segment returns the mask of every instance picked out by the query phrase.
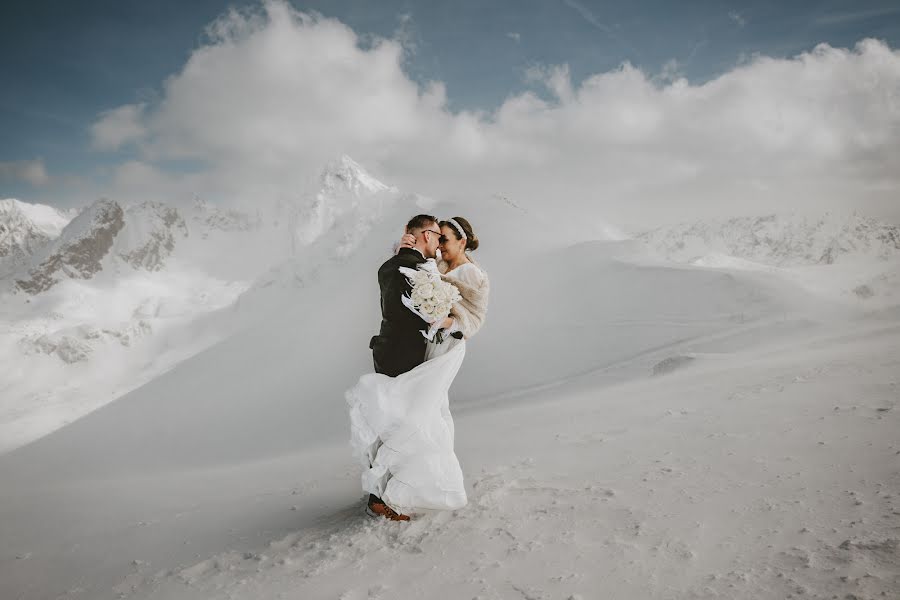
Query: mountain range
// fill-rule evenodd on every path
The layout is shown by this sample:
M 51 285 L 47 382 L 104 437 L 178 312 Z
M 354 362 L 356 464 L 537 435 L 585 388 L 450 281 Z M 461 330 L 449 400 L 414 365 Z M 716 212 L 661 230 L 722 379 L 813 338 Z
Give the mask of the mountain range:
M 184 205 L 99 201 L 31 245 L 20 244 L 20 265 L 0 282 L 0 597 L 49 598 L 419 597 L 669 597 L 894 597 L 898 588 L 896 453 L 900 271 L 893 226 L 858 217 L 777 215 L 692 223 L 623 237 L 616 226 L 591 223 L 590 234 L 574 236 L 570 222 L 548 221 L 500 193 L 453 204 L 402 192 L 375 179 L 349 158 L 339 158 L 310 189 L 271 205 L 223 206 L 200 200 Z M 368 343 L 380 320 L 376 269 L 390 254 L 408 216 L 422 212 L 469 218 L 482 243 L 471 258 L 491 276 L 491 299 L 485 326 L 466 345 L 466 360 L 450 391 L 456 444 L 471 502 L 460 512 L 418 515 L 408 524 L 370 521 L 361 512 L 358 466 L 350 459 L 345 391 L 372 367 Z M 37 226 L 18 222 L 16 241 Z M 20 214 L 48 213 L 26 205 Z
M 718 273 L 757 272 L 754 287 L 740 293 L 771 304 L 772 278 L 789 279 L 797 297 L 787 300 L 782 289 L 779 302 L 793 302 L 812 294 L 822 301 L 875 310 L 899 303 L 900 227 L 861 217 L 774 215 L 689 223 L 641 232 L 628 239 L 613 226 L 601 228 L 616 233 L 599 240 L 583 240 L 585 254 L 573 257 L 558 240 L 572 241 L 559 225 L 540 218 L 500 194 L 469 205 L 451 205 L 402 191 L 380 181 L 345 155 L 326 165 L 312 189 L 298 191 L 295 200 L 255 206 L 223 206 L 198 198 L 183 206 L 153 200 L 130 205 L 104 198 L 76 213 L 12 200 L 0 201 L 0 307 L 4 316 L 0 339 L 0 358 L 17 368 L 0 385 L 0 393 L 15 400 L 0 409 L 0 429 L 35 407 L 55 417 L 41 418 L 37 427 L 23 427 L 0 446 L 16 445 L 105 403 L 232 334 L 300 302 L 342 268 L 361 278 L 388 254 L 403 222 L 416 211 L 471 215 L 487 248 L 479 252 L 523 278 L 532 270 L 554 270 L 553 261 L 560 260 L 603 278 L 619 278 L 618 260 L 664 266 L 660 276 L 689 277 L 684 270 L 672 271 L 668 264 L 708 270 L 718 283 Z M 510 314 L 553 301 L 553 290 L 571 286 L 568 270 L 553 287 L 545 285 L 508 310 Z M 754 303 L 746 304 L 725 318 L 752 319 Z M 563 340 L 576 333 L 564 327 L 548 330 L 546 338 Z M 541 231 L 545 235 L 510 238 L 509 231 Z M 606 318 L 625 311 L 604 300 Z M 571 310 L 597 311 L 578 299 Z M 633 282 L 619 281 L 617 285 L 644 285 L 636 271 Z M 721 302 L 731 303 L 723 287 Z

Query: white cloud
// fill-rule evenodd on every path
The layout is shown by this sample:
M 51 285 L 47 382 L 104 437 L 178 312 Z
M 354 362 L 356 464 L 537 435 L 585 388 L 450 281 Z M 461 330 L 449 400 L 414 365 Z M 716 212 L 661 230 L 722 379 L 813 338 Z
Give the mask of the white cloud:
M 671 59 L 664 64 L 655 79 L 657 82 L 668 84 L 684 77 L 682 71 L 682 65 L 677 59 Z
M 550 66 L 542 65 L 536 65 L 527 69 L 525 73 L 525 78 L 527 82 L 541 84 L 551 91 L 558 100 L 564 103 L 571 102 L 574 93 L 572 87 L 570 73 L 568 65 L 554 65 Z
M 736 11 L 730 11 L 728 14 L 729 19 L 741 28 L 745 26 L 747 22 L 746 18 L 740 13 Z
M 92 144 L 96 149 L 105 150 L 115 150 L 127 143 L 141 139 L 146 132 L 142 119 L 146 105 L 142 103 L 126 105 L 102 113 L 99 120 L 91 126 Z
M 398 16 L 398 25 L 393 34 L 393 38 L 404 50 L 408 54 L 414 54 L 417 48 L 416 35 L 413 18 L 411 13 L 403 13 Z
M 486 197 L 498 192 L 530 206 L 562 207 L 631 222 L 686 217 L 700 211 L 743 212 L 792 207 L 889 200 L 900 187 L 900 113 L 900 53 L 870 39 L 849 50 L 823 46 L 791 59 L 756 58 L 703 85 L 691 85 L 671 67 L 661 77 L 645 73 L 629 65 L 573 83 L 567 65 L 530 68 L 529 81 L 550 91 L 550 100 L 532 92 L 511 96 L 492 113 L 454 112 L 447 107 L 445 86 L 439 81 L 420 87 L 404 73 L 402 45 L 392 39 L 363 44 L 350 28 L 335 20 L 297 13 L 284 2 L 269 1 L 262 14 L 230 12 L 210 27 L 211 41 L 194 52 L 182 70 L 165 81 L 160 102 L 150 107 L 126 106 L 101 116 L 94 128 L 107 143 L 137 141 L 142 161 L 122 168 L 113 184 L 132 191 L 138 186 L 186 198 L 197 192 L 211 197 L 270 198 L 295 195 L 321 165 L 344 152 L 385 175 L 390 183 L 439 197 Z M 195 174 L 174 176 L 150 165 L 178 159 L 198 160 L 208 166 Z
M 575 0 L 563 0 L 563 3 L 570 8 L 575 11 L 586 21 L 595 27 L 607 33 L 611 33 L 612 29 L 604 23 L 587 7 Z
M 26 182 L 34 186 L 42 186 L 47 184 L 50 180 L 43 161 L 39 159 L 33 160 L 0 162 L 0 183 Z
M 505 36 L 519 44 L 521 41 L 521 34 L 517 32 L 507 32 Z
M 871 9 L 867 9 L 854 11 L 834 12 L 822 15 L 814 19 L 814 24 L 820 26 L 839 25 L 857 21 L 874 19 L 880 17 L 886 17 L 900 13 L 900 6 L 895 5 Z

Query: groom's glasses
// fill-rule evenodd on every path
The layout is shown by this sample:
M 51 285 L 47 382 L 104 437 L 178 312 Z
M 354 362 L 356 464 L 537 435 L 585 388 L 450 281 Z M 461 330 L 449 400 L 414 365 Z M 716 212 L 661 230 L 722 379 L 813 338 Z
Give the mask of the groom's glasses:
M 422 232 L 423 234 L 427 232 L 435 234 L 439 236 L 439 240 L 441 240 L 445 236 L 441 235 L 440 231 L 436 231 L 428 229 L 424 229 Z

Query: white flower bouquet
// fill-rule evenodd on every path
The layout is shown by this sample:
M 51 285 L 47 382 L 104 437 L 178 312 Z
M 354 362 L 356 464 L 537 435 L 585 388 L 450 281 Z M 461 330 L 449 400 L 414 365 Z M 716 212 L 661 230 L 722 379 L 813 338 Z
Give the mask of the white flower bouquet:
M 461 296 L 457 288 L 450 283 L 442 280 L 433 262 L 427 262 L 419 269 L 411 269 L 404 267 L 400 267 L 401 272 L 405 275 L 412 288 L 410 295 L 404 295 L 401 299 L 403 304 L 432 326 L 427 331 L 423 331 L 423 335 L 431 342 L 437 336 L 436 342 L 442 343 L 442 337 L 439 331 L 440 325 L 450 313 L 453 303 L 460 301 Z

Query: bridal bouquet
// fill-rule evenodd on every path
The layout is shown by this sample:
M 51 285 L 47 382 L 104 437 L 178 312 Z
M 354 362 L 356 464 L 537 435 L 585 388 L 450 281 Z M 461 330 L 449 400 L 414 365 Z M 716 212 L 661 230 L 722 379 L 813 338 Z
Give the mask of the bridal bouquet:
M 415 270 L 404 267 L 400 267 L 412 287 L 411 292 L 409 296 L 404 295 L 401 299 L 405 305 L 431 325 L 428 331 L 422 334 L 429 340 L 436 338 L 437 343 L 443 342 L 438 327 L 450 313 L 453 304 L 461 299 L 461 295 L 456 287 L 442 279 L 431 263 L 432 268 L 427 268 Z

